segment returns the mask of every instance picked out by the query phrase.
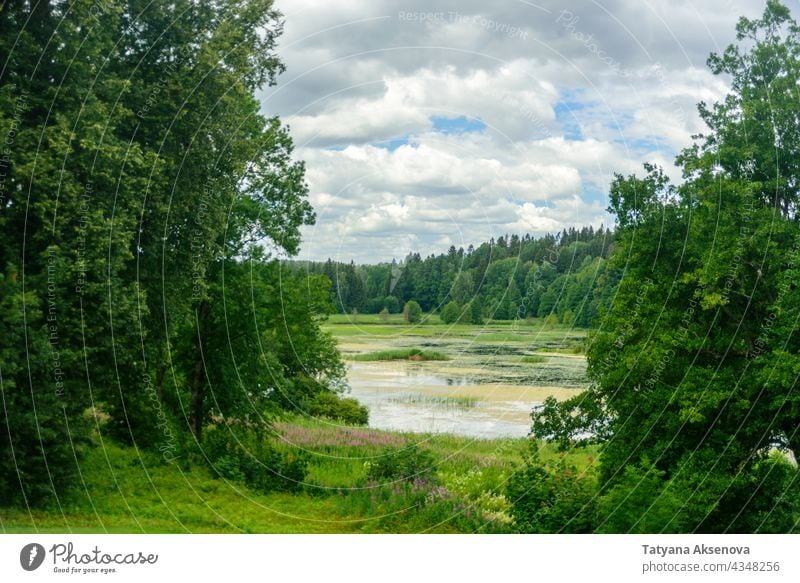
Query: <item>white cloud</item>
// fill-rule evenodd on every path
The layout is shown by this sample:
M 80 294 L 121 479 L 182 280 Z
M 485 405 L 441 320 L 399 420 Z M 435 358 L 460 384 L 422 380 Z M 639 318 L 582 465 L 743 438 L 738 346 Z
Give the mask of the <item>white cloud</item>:
M 373 2 L 350 0 L 277 0 L 286 17 L 286 32 L 278 52 L 289 68 L 278 85 L 263 91 L 265 112 L 279 114 L 291 127 L 299 158 L 304 159 L 318 224 L 305 230 L 304 254 L 308 257 L 364 261 L 386 260 L 413 252 L 443 252 L 450 243 L 467 246 L 506 232 L 548 232 L 574 225 L 608 223 L 604 197 L 613 172 L 638 172 L 643 161 L 657 161 L 676 179 L 680 174 L 670 167 L 673 155 L 704 127 L 696 112 L 697 101 L 714 102 L 726 93 L 725 81 L 705 69 L 705 57 L 733 42 L 737 15 L 757 16 L 764 7 L 747 0 L 729 0 L 721 6 L 685 0 L 671 3 L 625 0 L 580 4 L 566 19 L 557 0 L 530 3 L 510 1 L 493 5 L 481 0 L 377 0 Z M 443 132 L 436 119 L 462 117 L 486 124 L 481 132 Z

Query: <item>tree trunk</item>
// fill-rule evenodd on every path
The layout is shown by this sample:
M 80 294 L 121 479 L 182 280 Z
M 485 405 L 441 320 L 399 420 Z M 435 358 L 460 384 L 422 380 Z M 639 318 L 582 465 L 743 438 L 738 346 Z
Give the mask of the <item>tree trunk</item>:
M 205 387 L 204 374 L 204 361 L 202 339 L 202 332 L 205 327 L 204 325 L 208 316 L 209 308 L 207 301 L 203 300 L 197 310 L 197 334 L 195 342 L 195 347 L 194 364 L 191 379 L 191 401 L 190 405 L 191 429 L 199 443 L 202 437 L 202 429 L 205 415 L 204 406 Z

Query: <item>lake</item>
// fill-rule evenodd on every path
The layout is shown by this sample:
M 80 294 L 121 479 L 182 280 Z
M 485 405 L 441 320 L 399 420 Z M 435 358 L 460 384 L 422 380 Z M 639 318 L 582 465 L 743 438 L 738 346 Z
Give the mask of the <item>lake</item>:
M 568 329 L 521 326 L 513 328 L 511 322 L 480 326 L 447 326 L 440 324 L 409 326 L 399 322 L 393 325 L 359 316 L 360 321 L 354 323 L 341 317 L 328 327 L 338 340 L 340 349 L 348 362 L 347 379 L 351 388 L 350 395 L 370 409 L 370 427 L 400 431 L 450 433 L 480 438 L 523 437 L 528 434 L 531 425 L 530 412 L 548 396 L 565 399 L 579 394 L 586 384 L 584 356 L 574 349 L 583 342 L 584 332 Z M 353 356 L 370 352 L 408 347 L 418 347 L 445 353 L 451 360 L 417 362 L 405 360 L 361 362 L 353 360 Z

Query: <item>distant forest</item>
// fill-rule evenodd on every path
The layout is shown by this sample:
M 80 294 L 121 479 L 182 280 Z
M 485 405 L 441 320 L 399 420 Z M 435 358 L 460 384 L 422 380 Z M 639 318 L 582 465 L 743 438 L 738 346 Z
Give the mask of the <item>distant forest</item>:
M 332 303 L 339 313 L 400 313 L 407 301 L 416 301 L 425 312 L 439 312 L 446 321 L 476 322 L 485 318 L 499 320 L 525 319 L 530 317 L 549 318 L 550 322 L 589 328 L 599 315 L 600 307 L 609 305 L 620 275 L 607 267 L 607 258 L 613 246 L 614 234 L 612 230 L 590 226 L 535 238 L 529 235 L 506 235 L 467 249 L 451 247 L 444 253 L 423 258 L 419 253 L 411 253 L 400 262 L 359 265 L 328 260 L 324 262 L 292 261 L 291 265 L 308 273 L 327 276 L 331 282 Z

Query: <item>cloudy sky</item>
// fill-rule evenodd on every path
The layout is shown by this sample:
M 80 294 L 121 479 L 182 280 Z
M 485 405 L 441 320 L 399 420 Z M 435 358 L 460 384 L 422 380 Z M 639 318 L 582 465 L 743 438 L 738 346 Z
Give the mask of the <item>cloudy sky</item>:
M 301 258 L 367 262 L 400 259 L 410 251 L 443 253 L 452 244 L 465 247 L 505 233 L 543 234 L 571 226 L 610 224 L 606 191 L 614 172 L 630 173 L 639 170 L 643 161 L 656 161 L 672 169 L 673 156 L 702 128 L 695 103 L 716 101 L 726 93 L 726 81 L 707 72 L 706 56 L 734 41 L 737 16 L 758 17 L 764 5 L 758 0 L 680 1 L 614 0 L 574 2 L 511 0 L 410 1 L 368 0 L 276 0 L 287 21 L 279 52 L 287 67 L 277 86 L 263 90 L 264 112 L 280 115 L 294 136 L 297 157 L 306 161 L 310 196 L 318 217 L 317 224 L 305 229 Z

